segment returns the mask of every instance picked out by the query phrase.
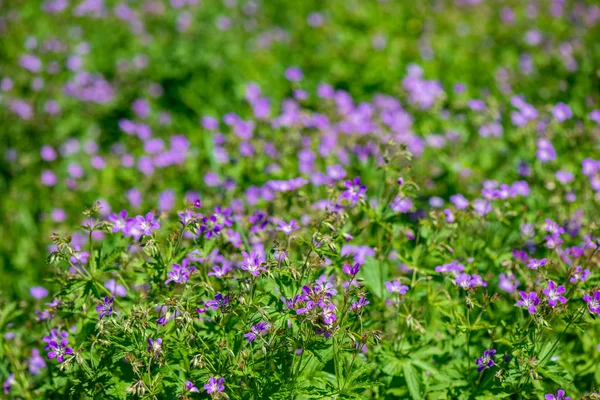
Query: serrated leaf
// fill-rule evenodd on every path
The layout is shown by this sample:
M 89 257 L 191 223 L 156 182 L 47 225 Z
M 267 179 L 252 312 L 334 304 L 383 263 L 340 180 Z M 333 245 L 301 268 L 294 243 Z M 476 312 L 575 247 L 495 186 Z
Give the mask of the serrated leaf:
M 420 386 L 420 380 L 417 371 L 411 363 L 405 362 L 402 367 L 404 375 L 410 395 L 414 399 L 421 399 Z
M 385 291 L 383 282 L 387 280 L 388 268 L 386 264 L 372 258 L 369 258 L 361 268 L 357 276 L 357 277 L 362 279 L 364 283 L 374 295 L 383 299 Z
M 577 390 L 574 385 L 572 379 L 567 375 L 567 371 L 552 371 L 549 367 L 548 369 L 540 367 L 536 370 L 543 376 L 550 379 L 556 383 L 563 389 L 569 391 L 576 392 Z
M 387 357 L 383 359 L 383 365 L 382 369 L 385 374 L 392 376 L 401 376 L 403 369 L 403 365 L 402 361 L 392 357 Z

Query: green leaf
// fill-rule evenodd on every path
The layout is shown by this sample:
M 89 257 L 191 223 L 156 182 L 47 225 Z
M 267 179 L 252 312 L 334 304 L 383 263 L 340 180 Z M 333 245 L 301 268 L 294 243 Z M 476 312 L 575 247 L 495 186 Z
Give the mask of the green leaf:
M 374 295 L 383 299 L 385 291 L 383 282 L 387 280 L 388 272 L 388 268 L 387 264 L 382 263 L 379 261 L 372 258 L 369 258 L 361 268 L 357 276 L 362 279 L 364 283 Z
M 568 375 L 567 371 L 558 368 L 554 368 L 550 367 L 548 369 L 540 367 L 536 370 L 543 376 L 550 379 L 559 385 L 563 389 L 567 391 L 576 392 L 577 390 L 574 385 L 571 377 Z
M 403 364 L 403 369 L 404 375 L 408 388 L 410 394 L 413 399 L 421 399 L 420 388 L 420 381 L 417 370 L 413 366 L 412 364 L 407 362 Z
M 391 357 L 387 357 L 383 359 L 383 366 L 382 368 L 383 372 L 391 376 L 401 376 L 403 369 L 403 362 L 395 358 Z

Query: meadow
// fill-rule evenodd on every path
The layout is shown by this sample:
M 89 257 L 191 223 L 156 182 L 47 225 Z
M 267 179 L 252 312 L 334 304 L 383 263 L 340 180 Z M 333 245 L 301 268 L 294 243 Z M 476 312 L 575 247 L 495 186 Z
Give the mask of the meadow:
M 600 399 L 600 57 L 600 3 L 577 0 L 302 0 L 0 0 L 0 369 L 6 399 L 537 399 Z

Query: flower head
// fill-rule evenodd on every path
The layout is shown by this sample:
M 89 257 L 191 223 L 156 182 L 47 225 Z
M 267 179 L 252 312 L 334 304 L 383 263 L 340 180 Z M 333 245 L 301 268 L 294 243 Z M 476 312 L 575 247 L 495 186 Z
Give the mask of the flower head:
M 582 282 L 586 281 L 591 273 L 589 269 L 583 270 L 584 269 L 580 266 L 576 266 L 575 269 L 572 274 L 570 280 L 571 283 L 574 283 L 578 281 L 582 281 Z
M 546 394 L 544 397 L 545 400 L 571 400 L 571 398 L 569 397 L 565 397 L 566 393 L 564 390 L 560 389 L 559 389 L 556 394 L 557 395 L 551 394 Z
M 33 348 L 32 351 L 31 357 L 29 359 L 29 370 L 32 375 L 38 375 L 41 369 L 46 367 L 46 363 L 44 359 L 40 356 L 40 352 L 37 348 Z
M 96 306 L 96 311 L 100 312 L 99 319 L 100 320 L 105 316 L 112 314 L 113 310 L 113 305 L 114 297 L 111 297 L 107 296 L 102 300 L 104 301 L 100 304 Z
M 245 338 L 250 342 L 254 341 L 257 337 L 265 334 L 269 331 L 270 327 L 269 323 L 265 321 L 263 321 L 253 326 L 252 325 L 250 332 L 244 334 L 244 338 Z
M 564 120 L 570 119 L 573 115 L 571 108 L 567 104 L 560 102 L 554 106 L 554 107 L 551 112 L 556 121 L 560 123 L 566 121 Z
M 214 394 L 219 392 L 223 392 L 225 388 L 224 385 L 224 378 L 220 378 L 218 379 L 214 377 L 210 377 L 212 378 L 209 378 L 208 383 L 204 385 L 204 388 L 208 394 Z
M 48 294 L 48 290 L 41 286 L 30 287 L 30 293 L 32 297 L 39 300 L 44 298 L 49 295 Z
M 520 307 L 526 307 L 531 314 L 534 314 L 538 311 L 536 306 L 540 303 L 540 299 L 538 297 L 536 292 L 532 292 L 528 293 L 522 291 L 518 293 L 521 296 L 521 300 L 517 301 L 516 305 Z
M 195 386 L 190 380 L 186 381 L 185 386 L 186 391 L 190 393 L 199 393 L 199 389 L 195 387 Z
M 67 346 L 69 342 L 68 339 L 63 339 L 59 342 L 55 341 L 56 340 L 51 340 L 45 348 L 49 351 L 47 355 L 48 359 L 52 359 L 56 358 L 59 363 L 63 363 L 65 355 L 69 355 L 73 354 L 73 349 Z
M 214 310 L 225 307 L 229 302 L 229 299 L 227 295 L 223 296 L 221 293 L 217 293 L 214 298 L 214 300 L 210 300 L 206 302 L 206 306 Z
M 462 288 L 466 290 L 482 286 L 485 287 L 487 286 L 487 282 L 483 280 L 481 276 L 476 274 L 470 275 L 465 273 L 461 273 L 456 276 L 455 282 Z
M 190 274 L 196 271 L 195 267 L 189 265 L 189 259 L 184 259 L 181 264 L 173 264 L 171 267 L 171 271 L 167 274 L 168 278 L 165 282 L 165 284 L 169 284 L 170 282 L 174 282 L 180 284 L 188 283 Z
M 390 206 L 394 212 L 399 213 L 406 213 L 412 209 L 413 208 L 413 204 L 412 199 L 408 197 L 398 196 L 390 203 Z
M 153 213 L 149 212 L 144 216 L 139 215 L 135 217 L 136 224 L 136 228 L 140 231 L 141 235 L 150 236 L 154 230 L 159 229 L 160 225 L 154 217 Z
M 345 264 L 342 268 L 342 271 L 347 274 L 353 277 L 357 275 L 360 270 L 360 265 L 359 263 L 355 263 L 354 265 Z
M 5 381 L 3 385 L 3 387 L 4 393 L 8 395 L 10 393 L 10 389 L 11 387 L 15 382 L 14 373 L 11 373 Z
M 531 269 L 535 270 L 546 265 L 547 261 L 547 259 L 546 258 L 538 259 L 540 260 L 531 258 L 528 262 L 527 267 Z
M 367 306 L 367 305 L 371 303 L 363 296 L 357 301 L 352 303 L 352 304 L 349 308 L 349 310 L 354 312 L 358 312 L 363 308 Z
M 503 273 L 499 275 L 499 277 L 500 281 L 499 286 L 500 289 L 510 293 L 514 292 L 519 285 L 520 283 L 516 278 L 514 274 L 509 274 L 507 275 Z
M 162 351 L 162 342 L 163 342 L 162 338 L 152 339 L 153 338 L 148 338 L 148 344 L 147 351 L 155 356 L 158 356 Z
M 406 294 L 406 293 L 409 289 L 410 288 L 406 285 L 402 285 L 400 281 L 399 280 L 395 280 L 391 282 L 384 282 L 386 288 L 389 293 L 398 293 L 402 295 Z
M 66 331 L 62 331 L 58 329 L 53 329 L 50 331 L 50 335 L 44 336 L 43 339 L 44 342 L 49 343 L 53 340 L 59 342 L 64 339 L 68 339 L 68 332 Z M 48 346 L 46 346 L 44 350 L 48 350 Z
M 289 224 L 284 221 L 281 221 L 276 229 L 276 230 L 281 231 L 286 235 L 290 235 L 292 232 L 300 229 L 300 226 L 298 225 L 296 220 L 291 220 Z
M 491 350 L 485 350 L 483 353 L 482 357 L 481 357 L 476 360 L 476 365 L 477 363 L 478 367 L 477 371 L 480 373 L 487 367 L 493 367 L 495 364 L 493 358 L 497 350 L 493 349 L 489 349 Z
M 220 233 L 223 228 L 223 225 L 218 223 L 217 216 L 213 214 L 209 217 L 203 217 L 201 221 L 200 229 L 200 233 L 204 233 L 205 238 L 209 239 L 215 237 Z
M 562 294 L 566 292 L 565 286 L 557 286 L 553 281 L 549 280 L 547 287 L 543 291 L 544 295 L 548 297 L 548 304 L 554 308 L 557 304 L 557 300 L 564 304 L 567 300 Z
M 588 305 L 589 311 L 592 313 L 600 314 L 600 291 L 596 291 L 593 295 L 584 295 L 583 299 Z
M 240 268 L 249 272 L 251 275 L 256 276 L 260 275 L 260 272 L 266 270 L 262 265 L 262 257 L 255 252 L 251 251 L 250 253 L 242 252 L 244 258 Z
M 342 193 L 338 199 L 338 202 L 343 203 L 349 203 L 350 206 L 354 206 L 357 202 L 365 197 L 366 190 L 366 186 L 361 184 L 360 177 L 356 177 L 352 180 L 345 181 L 346 190 Z
M 224 277 L 227 273 L 231 271 L 231 267 L 227 264 L 223 264 L 222 268 L 218 266 L 213 266 L 211 272 L 208 272 L 208 276 L 215 276 L 215 277 L 220 279 Z
M 121 231 L 125 232 L 124 231 L 125 228 L 128 220 L 127 215 L 128 214 L 127 210 L 123 210 L 116 214 L 110 214 L 109 218 L 108 218 L 111 223 L 113 224 L 112 231 L 114 233 Z

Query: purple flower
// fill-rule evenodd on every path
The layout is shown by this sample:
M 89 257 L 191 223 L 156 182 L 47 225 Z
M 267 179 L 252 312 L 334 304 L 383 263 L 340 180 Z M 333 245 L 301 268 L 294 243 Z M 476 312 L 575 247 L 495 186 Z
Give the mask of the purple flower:
M 30 292 L 31 296 L 38 300 L 45 298 L 48 294 L 48 290 L 41 286 L 30 287 Z
M 337 317 L 335 313 L 335 305 L 331 303 L 328 303 L 321 308 L 323 308 L 322 313 L 323 323 L 326 325 L 330 325 L 334 323 L 337 319 Z
M 228 304 L 229 300 L 228 295 L 224 296 L 220 293 L 217 293 L 214 298 L 214 300 L 210 300 L 206 302 L 206 306 L 210 308 L 212 308 L 212 310 L 216 310 L 225 306 Z
M 550 306 L 554 307 L 557 305 L 557 301 L 560 301 L 563 305 L 567 300 L 562 294 L 566 292 L 565 286 L 558 286 L 551 280 L 549 280 L 547 286 L 543 291 L 544 295 L 548 297 L 548 302 Z
M 200 229 L 200 233 L 204 233 L 207 240 L 218 235 L 224 226 L 218 223 L 217 216 L 213 214 L 209 217 L 203 217 L 201 221 Z
M 21 56 L 19 61 L 19 65 L 25 69 L 33 73 L 37 73 L 41 71 L 43 65 L 40 59 L 36 56 L 29 54 L 25 54 Z
M 260 275 L 260 272 L 266 270 L 262 265 L 262 259 L 259 254 L 253 251 L 249 252 L 251 253 L 241 252 L 244 258 L 240 268 L 249 272 L 251 275 L 256 276 Z
M 173 307 L 166 305 L 162 306 L 158 305 L 155 310 L 161 316 L 157 319 L 157 323 L 164 326 L 170 321 L 180 315 L 180 311 Z
M 536 292 L 532 292 L 528 293 L 522 291 L 518 293 L 521 296 L 521 300 L 517 301 L 516 305 L 520 307 L 526 307 L 531 314 L 534 314 L 538 311 L 536 306 L 540 303 L 540 299 L 538 297 Z
M 40 151 L 40 155 L 43 160 L 48 162 L 53 161 L 57 158 L 57 154 L 55 150 L 52 146 L 47 145 L 43 145 Z
M 563 240 L 559 235 L 560 234 L 554 234 L 545 236 L 545 241 L 546 239 L 545 245 L 547 248 L 552 249 L 560 248 L 564 241 Z
M 11 373 L 7 378 L 4 383 L 3 386 L 4 393 L 8 395 L 10 391 L 11 386 L 15 383 L 14 373 Z
M 152 212 L 148 212 L 145 217 L 139 215 L 135 217 L 136 224 L 136 228 L 140 231 L 141 234 L 147 236 L 151 236 L 153 231 L 159 228 L 160 224 L 154 219 L 154 215 Z
M 366 186 L 360 184 L 360 177 L 356 177 L 352 180 L 345 181 L 345 185 L 346 189 L 338 198 L 338 202 L 344 202 L 348 203 L 353 207 L 357 202 L 365 197 L 366 190 Z
M 201 120 L 202 127 L 208 130 L 217 130 L 219 126 L 219 120 L 213 117 L 209 116 L 203 116 Z
M 545 400 L 571 400 L 571 398 L 569 397 L 565 397 L 566 394 L 564 390 L 560 389 L 559 389 L 556 394 L 557 395 L 551 394 L 546 394 L 544 397 Z
M 471 288 L 471 283 L 472 279 L 470 275 L 465 273 L 461 273 L 456 277 L 455 281 L 460 287 L 466 290 Z
M 366 246 L 347 245 L 343 245 L 341 251 L 341 257 L 352 255 L 355 263 L 364 264 L 366 261 L 367 257 L 371 257 L 375 255 L 375 252 L 373 248 Z
M 569 119 L 573 116 L 571 108 L 566 104 L 562 102 L 558 102 L 554 107 L 551 112 L 555 119 L 560 123 L 564 122 L 565 120 Z
M 41 369 L 46 367 L 46 363 L 44 359 L 40 356 L 40 352 L 37 348 L 33 348 L 35 349 L 32 349 L 32 354 L 30 358 L 29 359 L 29 369 L 30 373 L 34 375 L 38 375 Z
M 214 208 L 214 214 L 213 214 L 216 218 L 216 222 L 221 226 L 225 226 L 229 227 L 233 226 L 234 221 L 231 217 L 233 214 L 233 210 L 230 208 L 223 208 L 219 206 L 218 206 Z
M 73 349 L 67 346 L 69 342 L 68 339 L 63 339 L 59 342 L 55 341 L 56 340 L 51 340 L 45 348 L 49 351 L 47 355 L 48 359 L 52 359 L 56 358 L 59 363 L 63 363 L 65 355 L 69 355 L 73 354 Z
M 148 341 L 147 351 L 155 356 L 158 356 L 162 351 L 162 342 L 163 342 L 162 338 L 158 338 L 155 340 L 149 337 L 147 343 Z
M 323 273 L 315 282 L 315 284 L 312 290 L 315 294 L 325 295 L 326 298 L 330 298 L 334 296 L 337 292 L 334 285 L 335 281 L 335 277 L 333 274 L 329 277 Z
M 550 161 L 556 160 L 556 153 L 554 148 L 552 144 L 548 139 L 544 138 L 540 138 L 537 142 L 537 148 L 536 157 L 543 163 Z
M 193 212 L 194 211 L 188 210 L 184 210 L 186 211 L 180 212 L 177 214 L 180 218 L 180 222 L 185 226 L 186 226 L 190 223 L 197 220 L 201 215 Z
M 181 264 L 173 264 L 171 267 L 171 271 L 167 274 L 168 278 L 165 282 L 165 285 L 167 285 L 171 282 L 174 282 L 180 284 L 189 282 L 189 275 L 197 270 L 194 266 L 189 266 L 189 259 L 184 259 Z
M 570 282 L 573 283 L 578 281 L 586 281 L 591 273 L 590 270 L 585 270 L 580 266 L 576 266 L 574 271 L 570 279 Z
M 492 209 L 491 204 L 490 202 L 483 199 L 475 199 L 473 205 L 474 210 L 480 215 L 483 216 L 489 213 Z
M 520 231 L 522 238 L 526 239 L 530 239 L 534 236 L 535 232 L 535 229 L 533 225 L 528 223 L 521 224 Z
M 500 282 L 499 283 L 499 288 L 509 293 L 513 293 L 519 285 L 520 282 L 516 279 L 515 275 L 511 273 L 507 275 L 503 273 L 499 275 Z
M 547 261 L 547 259 L 546 258 L 540 259 L 535 259 L 531 258 L 533 259 L 529 259 L 527 266 L 529 268 L 535 270 L 546 265 Z
M 58 181 L 58 179 L 55 174 L 51 171 L 47 169 L 47 170 L 42 171 L 42 176 L 41 174 L 40 179 L 44 185 L 49 186 L 55 186 Z
M 103 300 L 103 302 L 97 306 L 96 307 L 96 311 L 100 312 L 99 319 L 100 320 L 105 316 L 112 314 L 113 310 L 113 305 L 114 297 L 112 297 L 106 296 Z
M 360 298 L 359 299 L 357 302 L 353 302 L 349 309 L 350 311 L 357 312 L 361 310 L 363 308 L 367 306 L 370 302 L 364 296 Z
M 44 342 L 49 343 L 53 340 L 58 342 L 64 339 L 68 338 L 68 332 L 66 331 L 62 331 L 55 329 L 50 330 L 50 335 L 44 336 L 43 339 Z M 46 346 L 44 350 L 48 350 L 48 346 Z
M 185 386 L 186 391 L 192 393 L 199 393 L 199 389 L 195 387 L 195 386 L 190 380 L 186 381 Z
M 217 266 L 212 266 L 212 271 L 208 273 L 208 276 L 215 276 L 215 277 L 220 279 L 224 277 L 227 273 L 231 271 L 231 269 L 229 265 L 225 264 L 221 267 Z
M 471 287 L 487 287 L 487 281 L 484 281 L 480 275 L 476 274 L 472 274 L 471 285 Z
M 399 213 L 407 213 L 413 207 L 413 203 L 410 197 L 397 196 L 390 204 L 390 206 L 394 212 Z
M 347 274 L 353 277 L 357 275 L 360 270 L 360 265 L 359 263 L 355 263 L 354 265 L 345 264 L 342 268 L 342 271 Z
M 566 184 L 574 180 L 574 176 L 572 172 L 560 170 L 555 173 L 557 180 L 563 184 Z
M 402 285 L 400 281 L 399 280 L 395 280 L 391 282 L 388 281 L 384 283 L 389 293 L 398 293 L 402 295 L 406 294 L 406 293 L 409 289 L 410 288 L 406 285 Z
M 295 67 L 290 67 L 286 69 L 285 74 L 286 79 L 293 82 L 297 82 L 303 79 L 303 75 L 302 71 L 299 68 Z
M 459 262 L 455 260 L 451 262 L 446 264 L 440 265 L 435 267 L 435 272 L 440 273 L 452 273 L 456 276 L 463 271 L 464 271 L 464 265 L 457 263 Z
M 120 231 L 124 232 L 125 228 L 127 224 L 127 210 L 122 210 L 117 214 L 113 214 L 109 215 L 108 219 L 113 225 L 113 230 L 112 228 L 113 233 L 116 233 Z
M 289 224 L 284 221 L 281 221 L 276 229 L 276 230 L 281 231 L 286 235 L 290 235 L 292 232 L 300 229 L 300 226 L 298 225 L 296 220 L 291 220 Z
M 457 209 L 462 210 L 469 206 L 469 201 L 461 194 L 456 194 L 449 197 L 450 201 L 450 202 L 454 204 Z
M 225 388 L 224 385 L 224 378 L 220 378 L 218 379 L 214 377 L 210 377 L 212 378 L 209 378 L 208 383 L 204 385 L 204 388 L 208 394 L 212 394 L 220 392 L 223 392 Z
M 115 295 L 121 297 L 125 297 L 127 293 L 127 289 L 122 285 L 117 283 L 115 279 L 109 279 L 104 285 L 109 291 L 112 295 Z
M 562 235 L 565 231 L 563 227 L 562 227 L 557 223 L 547 218 L 545 221 L 545 224 L 544 229 L 549 233 L 553 235 Z
M 455 222 L 455 216 L 451 209 L 447 209 L 444 209 L 444 213 L 446 216 L 446 222 L 451 223 Z
M 254 341 L 257 337 L 265 334 L 269 331 L 270 327 L 269 323 L 265 321 L 263 321 L 253 326 L 252 325 L 250 332 L 244 334 L 244 338 L 245 338 L 250 342 Z
M 487 367 L 493 367 L 495 364 L 493 358 L 497 350 L 493 349 L 489 349 L 491 350 L 485 350 L 482 356 L 475 361 L 478 366 L 477 370 L 479 374 L 480 373 Z
M 584 295 L 583 299 L 588 305 L 589 311 L 592 313 L 600 314 L 600 291 L 596 291 L 593 295 L 593 296 L 588 295 Z
M 76 251 L 74 252 L 70 258 L 71 263 L 75 265 L 80 265 L 84 264 L 88 262 L 89 254 L 88 252 L 82 251 L 79 250 L 79 246 L 75 246 Z
M 294 297 L 288 300 L 285 297 L 281 296 L 280 299 L 284 304 L 283 312 L 290 309 L 294 309 L 297 305 L 306 301 L 307 297 L 303 294 L 299 294 Z

